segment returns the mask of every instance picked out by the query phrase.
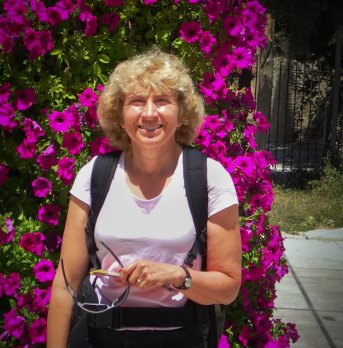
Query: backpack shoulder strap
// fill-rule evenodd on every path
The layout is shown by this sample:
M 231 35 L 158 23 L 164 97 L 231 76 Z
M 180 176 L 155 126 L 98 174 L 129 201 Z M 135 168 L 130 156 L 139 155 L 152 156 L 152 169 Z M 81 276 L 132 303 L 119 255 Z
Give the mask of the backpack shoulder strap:
M 94 230 L 97 219 L 106 197 L 113 179 L 121 153 L 121 150 L 100 155 L 96 159 L 92 170 L 90 190 L 91 196 L 91 203 L 86 231 L 87 233 L 87 245 L 91 267 L 100 267 L 98 258 L 97 260 L 96 251 L 97 249 L 94 237 Z
M 196 231 L 196 239 L 184 262 L 186 264 L 191 267 L 199 252 L 200 252 L 203 257 L 202 269 L 206 269 L 206 237 L 208 214 L 208 201 L 207 178 L 207 157 L 200 150 L 187 146 L 189 147 L 184 147 L 183 154 L 183 164 L 185 188 L 186 194 Z

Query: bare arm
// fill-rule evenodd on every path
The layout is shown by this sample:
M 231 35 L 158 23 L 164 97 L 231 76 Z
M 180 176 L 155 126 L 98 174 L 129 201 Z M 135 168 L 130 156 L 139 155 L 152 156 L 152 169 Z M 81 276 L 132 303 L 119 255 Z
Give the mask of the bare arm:
M 76 291 L 85 275 L 88 265 L 88 253 L 86 245 L 85 233 L 84 229 L 86 225 L 89 206 L 72 196 L 70 200 L 63 238 L 61 253 L 63 260 L 67 277 L 72 288 Z M 52 287 L 51 299 L 48 312 L 47 335 L 47 348 L 66 348 L 69 334 L 72 309 L 74 302 L 67 289 L 64 281 L 60 266 L 59 266 L 54 279 Z

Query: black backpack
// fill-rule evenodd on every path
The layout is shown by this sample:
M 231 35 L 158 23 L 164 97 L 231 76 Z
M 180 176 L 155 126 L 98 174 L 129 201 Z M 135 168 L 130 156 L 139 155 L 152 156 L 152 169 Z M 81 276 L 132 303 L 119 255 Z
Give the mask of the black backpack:
M 121 307 L 96 315 L 88 314 L 88 321 L 94 327 L 110 327 L 114 329 L 124 326 L 166 327 L 179 326 L 187 326 L 195 322 L 201 327 L 208 340 L 208 348 L 218 348 L 218 338 L 224 328 L 224 316 L 223 305 L 201 305 L 188 300 L 185 306 L 180 308 L 129 308 Z M 207 157 L 200 151 L 191 147 L 183 147 L 183 158 L 184 178 L 186 194 L 196 231 L 196 239 L 184 262 L 187 266 L 191 267 L 199 252 L 202 256 L 202 270 L 206 270 L 206 230 L 208 214 L 207 169 Z M 90 268 L 100 268 L 100 263 L 96 254 L 97 249 L 94 237 L 94 228 L 100 211 L 110 187 L 118 162 L 121 152 L 117 151 L 97 156 L 95 161 L 91 177 L 91 206 L 86 230 L 87 234 L 87 246 L 89 254 Z

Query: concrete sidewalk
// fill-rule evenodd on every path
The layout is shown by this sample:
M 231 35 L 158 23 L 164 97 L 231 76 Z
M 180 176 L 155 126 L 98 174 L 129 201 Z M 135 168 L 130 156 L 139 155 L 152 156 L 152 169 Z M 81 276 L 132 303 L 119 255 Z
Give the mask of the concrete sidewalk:
M 289 272 L 276 286 L 277 294 L 275 318 L 281 318 L 283 322 L 291 322 L 296 324 L 300 338 L 292 347 L 303 348 L 343 348 L 343 228 L 333 230 L 320 230 L 310 231 L 300 235 L 284 234 L 285 253 L 289 267 Z

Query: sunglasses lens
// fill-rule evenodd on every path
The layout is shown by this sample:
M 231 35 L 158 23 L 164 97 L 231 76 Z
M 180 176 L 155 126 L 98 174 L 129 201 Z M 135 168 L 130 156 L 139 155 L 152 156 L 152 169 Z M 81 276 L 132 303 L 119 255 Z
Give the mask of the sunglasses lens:
M 93 303 L 95 304 L 89 303 L 84 303 L 83 305 L 82 303 L 82 308 L 85 310 L 97 312 L 99 312 L 107 310 L 109 308 L 108 305 L 104 304 L 99 304 Z

